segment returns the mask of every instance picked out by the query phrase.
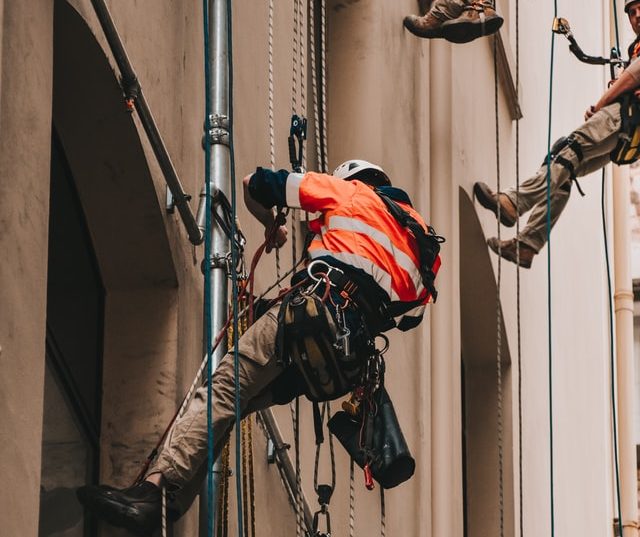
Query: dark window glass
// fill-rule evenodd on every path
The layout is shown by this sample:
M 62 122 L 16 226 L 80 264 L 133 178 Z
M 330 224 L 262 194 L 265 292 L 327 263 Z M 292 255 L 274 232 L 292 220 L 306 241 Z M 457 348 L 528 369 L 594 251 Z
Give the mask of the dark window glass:
M 54 135 L 52 144 L 47 315 L 46 357 L 47 363 L 45 379 L 41 486 L 40 537 L 83 537 L 95 534 L 90 521 L 85 520 L 83 510 L 75 496 L 75 488 L 96 481 L 99 443 L 101 386 L 101 369 L 104 292 L 85 218 L 70 170 L 59 142 Z

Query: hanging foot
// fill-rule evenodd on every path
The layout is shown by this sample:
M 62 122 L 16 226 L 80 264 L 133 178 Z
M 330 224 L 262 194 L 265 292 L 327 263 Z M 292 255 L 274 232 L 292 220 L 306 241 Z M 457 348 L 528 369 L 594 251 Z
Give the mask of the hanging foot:
M 431 13 L 430 12 L 425 15 L 420 17 L 415 15 L 409 15 L 404 18 L 403 24 L 406 29 L 413 34 L 419 37 L 431 39 L 436 38 L 443 38 L 442 29 L 443 21 Z
M 475 2 L 464 9 L 466 10 L 458 17 L 443 23 L 441 29 L 442 37 L 451 42 L 456 43 L 466 43 L 474 40 L 480 37 L 490 35 L 496 33 L 500 28 L 504 22 L 503 18 L 498 15 L 491 4 L 487 2 Z
M 513 227 L 518 217 L 516 209 L 510 199 L 504 193 L 497 194 L 491 190 L 489 186 L 483 182 L 475 182 L 473 189 L 473 194 L 482 207 L 491 211 L 498 217 L 498 202 L 500 205 L 500 220 L 501 224 L 507 227 Z
M 78 500 L 90 511 L 113 526 L 122 527 L 142 537 L 149 537 L 155 529 L 161 526 L 161 489 L 149 482 L 145 481 L 128 489 L 117 489 L 104 485 L 80 487 L 77 491 Z
M 523 268 L 530 268 L 534 257 L 537 253 L 534 249 L 522 242 L 520 242 L 515 238 L 507 241 L 499 241 L 497 238 L 493 237 L 487 240 L 487 244 L 491 250 L 505 259 L 518 265 L 518 243 L 519 243 L 519 266 Z

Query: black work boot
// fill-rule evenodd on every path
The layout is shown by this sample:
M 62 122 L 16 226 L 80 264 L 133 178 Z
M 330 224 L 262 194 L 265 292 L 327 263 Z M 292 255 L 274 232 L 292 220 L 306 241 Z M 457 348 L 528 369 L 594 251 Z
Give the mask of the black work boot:
M 507 227 L 513 227 L 518 217 L 516 208 L 510 199 L 504 193 L 497 194 L 491 190 L 487 184 L 483 182 L 476 182 L 473 188 L 473 192 L 475 197 L 481 206 L 493 212 L 498 218 L 498 201 L 500 204 L 500 222 Z
M 442 24 L 441 31 L 442 37 L 451 42 L 456 43 L 466 43 L 474 40 L 480 37 L 493 34 L 499 30 L 503 23 L 503 18 L 496 13 L 491 3 L 486 1 L 477 1 L 466 7 L 462 15 L 454 19 L 446 21 Z
M 519 266 L 523 268 L 530 268 L 534 257 L 537 253 L 534 249 L 522 242 L 520 242 L 515 238 L 507 241 L 500 241 L 495 237 L 487 239 L 487 243 L 491 250 L 503 258 L 516 264 L 519 262 Z M 519 259 L 518 258 L 518 242 L 519 242 Z
M 404 18 L 403 23 L 405 28 L 413 34 L 419 37 L 426 38 L 441 38 L 442 36 L 441 28 L 444 22 L 429 11 L 426 15 L 420 17 L 415 15 L 409 15 Z
M 161 508 L 162 494 L 160 488 L 149 482 L 145 481 L 126 489 L 117 489 L 104 485 L 80 487 L 77 491 L 77 495 L 81 503 L 90 511 L 113 526 L 122 527 L 142 537 L 150 537 L 154 529 L 160 526 L 161 520 Z

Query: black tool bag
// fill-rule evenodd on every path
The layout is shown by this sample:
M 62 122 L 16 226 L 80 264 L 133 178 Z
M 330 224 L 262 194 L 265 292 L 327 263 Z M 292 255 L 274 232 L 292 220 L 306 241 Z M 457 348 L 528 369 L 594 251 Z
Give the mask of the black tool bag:
M 376 393 L 377 411 L 373 419 L 372 444 L 369 455 L 361 446 L 361 437 L 362 421 L 354 419 L 348 412 L 339 411 L 331 418 L 328 424 L 330 430 L 360 467 L 364 468 L 365 464 L 369 463 L 374 479 L 385 489 L 392 488 L 411 478 L 415 470 L 415 463 L 400 427 L 393 405 L 385 388 L 381 387 Z
M 336 324 L 326 306 L 317 295 L 300 292 L 293 292 L 284 298 L 278 317 L 279 330 L 277 340 L 277 350 L 285 366 L 292 366 L 296 372 L 304 381 L 304 393 L 312 401 L 326 401 L 335 399 L 351 391 L 360 379 L 362 362 L 361 358 L 356 353 L 345 357 L 337 345 L 337 329 Z
M 620 110 L 622 123 L 621 126 L 618 143 L 610 155 L 613 163 L 620 165 L 631 164 L 640 158 L 640 104 L 635 96 L 633 92 L 626 92 L 620 100 Z

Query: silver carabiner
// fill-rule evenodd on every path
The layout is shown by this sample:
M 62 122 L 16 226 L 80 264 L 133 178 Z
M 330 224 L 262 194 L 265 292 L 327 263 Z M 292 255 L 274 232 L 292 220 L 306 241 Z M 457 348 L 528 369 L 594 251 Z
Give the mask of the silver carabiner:
M 319 278 L 314 275 L 313 270 L 314 266 L 321 265 L 325 270 L 319 273 L 327 277 L 328 277 L 331 272 L 336 271 L 343 275 L 345 273 L 341 269 L 332 266 L 325 261 L 320 259 L 316 259 L 310 263 L 307 267 L 307 272 L 310 278 L 316 282 L 324 281 L 324 278 Z M 332 287 L 336 285 L 330 282 Z

